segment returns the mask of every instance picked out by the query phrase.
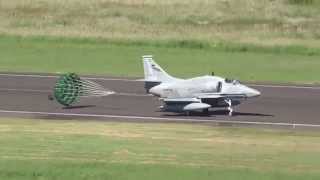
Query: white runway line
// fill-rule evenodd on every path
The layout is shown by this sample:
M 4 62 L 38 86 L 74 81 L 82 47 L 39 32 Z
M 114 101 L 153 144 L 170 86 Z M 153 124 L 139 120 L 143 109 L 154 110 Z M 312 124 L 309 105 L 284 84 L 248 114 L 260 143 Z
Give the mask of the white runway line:
M 32 92 L 45 93 L 49 93 L 53 91 L 46 90 L 42 90 L 28 89 L 20 89 L 6 88 L 0 88 L 0 91 L 9 91 L 24 92 Z
M 313 89 L 320 90 L 320 87 L 306 86 L 300 86 L 282 85 L 277 85 L 259 84 L 247 84 L 250 86 L 261 87 L 278 88 L 282 88 L 301 89 Z M 60 76 L 48 75 L 37 75 L 19 74 L 12 74 L 0 73 L 0 76 L 13 77 L 21 77 L 40 78 L 57 78 Z M 94 80 L 113 81 L 121 81 L 132 82 L 136 82 L 143 81 L 140 79 L 134 79 L 116 78 L 111 78 L 93 77 L 84 77 L 84 79 Z
M 260 87 L 275 88 L 284 88 L 299 89 L 311 89 L 320 90 L 320 87 L 303 86 L 291 86 L 287 85 L 289 86 L 281 85 L 270 85 L 254 84 L 247 84 L 250 86 L 256 87 Z
M 54 91 L 50 90 L 43 90 L 27 89 L 21 89 L 5 88 L 0 88 L 0 91 L 8 91 L 23 92 L 30 92 L 45 93 L 51 93 Z M 117 92 L 114 94 L 112 95 L 125 96 L 131 96 L 144 97 L 148 97 L 153 95 L 145 94 L 129 93 L 117 93 Z
M 43 115 L 67 116 L 87 117 L 100 118 L 114 118 L 121 119 L 119 118 L 126 119 L 132 119 L 153 120 L 158 120 L 170 122 L 196 122 L 217 123 L 226 123 L 230 124 L 249 125 L 262 125 L 277 126 L 281 126 L 302 127 L 313 127 L 320 128 L 320 125 L 314 124 L 304 124 L 286 123 L 278 122 L 280 123 L 266 122 L 242 121 L 223 120 L 205 119 L 199 119 L 169 118 L 159 117 L 137 116 L 131 116 L 119 115 L 97 114 L 93 114 L 71 113 L 58 113 L 48 112 L 26 111 L 18 111 L 4 110 L 0 110 L 0 113 L 19 114 Z

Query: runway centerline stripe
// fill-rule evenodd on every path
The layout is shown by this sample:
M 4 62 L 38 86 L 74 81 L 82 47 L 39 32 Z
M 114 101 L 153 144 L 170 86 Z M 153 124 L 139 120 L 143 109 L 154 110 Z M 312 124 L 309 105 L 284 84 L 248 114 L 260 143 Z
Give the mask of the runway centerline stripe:
M 304 86 L 299 86 L 281 85 L 277 85 L 259 84 L 247 84 L 250 86 L 260 87 L 277 88 L 282 88 L 301 89 L 311 89 L 320 90 L 320 87 Z M 12 74 L 0 73 L 0 76 L 15 77 L 21 77 L 40 78 L 57 78 L 60 76 L 50 75 L 39 75 L 33 74 L 35 75 L 29 74 Z M 132 82 L 136 82 L 143 81 L 143 79 L 134 79 L 116 78 L 111 78 L 93 77 L 84 77 L 84 79 L 94 80 L 113 81 L 121 81 Z
M 93 114 L 71 113 L 60 113 L 48 112 L 26 111 L 18 111 L 4 110 L 0 110 L 0 113 L 19 114 L 25 114 L 42 115 L 46 115 L 67 116 L 71 116 L 84 117 L 109 118 L 114 118 L 121 119 L 119 118 L 128 119 L 135 119 L 154 120 L 158 120 L 170 122 L 196 122 L 217 123 L 226 123 L 233 124 L 254 125 L 261 125 L 282 126 L 303 127 L 313 127 L 320 128 L 320 125 L 314 124 L 285 123 L 279 122 L 280 123 L 266 122 L 244 121 L 221 120 L 200 119 L 172 118 L 157 117 L 139 116 L 131 116 L 119 115 L 97 114 Z

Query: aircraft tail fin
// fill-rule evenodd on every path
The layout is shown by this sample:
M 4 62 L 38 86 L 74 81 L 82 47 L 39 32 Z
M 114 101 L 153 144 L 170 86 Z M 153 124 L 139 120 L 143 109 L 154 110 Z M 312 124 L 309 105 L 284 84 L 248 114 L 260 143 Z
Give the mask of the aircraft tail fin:
M 144 75 L 145 87 L 147 91 L 154 86 L 155 86 L 161 83 L 172 82 L 180 79 L 178 79 L 171 76 L 167 73 L 153 60 L 153 56 L 151 55 L 145 55 L 141 57 L 143 58 Z
M 147 55 L 143 56 L 144 74 L 145 81 L 150 81 L 163 83 L 161 82 L 170 82 L 175 80 L 177 78 L 175 78 L 171 76 L 167 73 L 153 60 L 153 56 L 151 55 Z

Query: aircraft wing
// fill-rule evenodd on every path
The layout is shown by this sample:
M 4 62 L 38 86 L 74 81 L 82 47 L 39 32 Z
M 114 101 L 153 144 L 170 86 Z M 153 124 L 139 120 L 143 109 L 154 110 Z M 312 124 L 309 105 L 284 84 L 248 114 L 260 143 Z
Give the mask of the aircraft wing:
M 168 111 L 190 111 L 203 110 L 207 109 L 211 107 L 210 103 L 206 103 L 211 99 L 214 99 L 220 101 L 220 100 L 224 101 L 229 100 L 231 105 L 231 100 L 229 99 L 241 99 L 246 97 L 245 95 L 241 94 L 228 94 L 208 93 L 200 93 L 191 98 L 167 98 L 161 99 L 164 103 L 165 105 L 160 107 Z
M 197 98 L 202 99 L 217 99 L 225 97 L 224 96 L 220 94 L 200 94 L 196 96 Z
M 197 94 L 196 97 L 200 99 L 223 99 L 228 98 L 232 99 L 235 98 L 243 98 L 247 97 L 243 94 L 226 94 L 210 93 L 200 93 L 202 94 Z
M 199 93 L 201 94 L 196 94 L 195 97 L 189 98 L 165 98 L 161 99 L 163 102 L 168 103 L 197 103 L 201 102 L 201 99 L 219 99 L 232 98 L 230 99 L 237 98 L 243 98 L 247 97 L 243 94 L 227 94 L 209 93 Z

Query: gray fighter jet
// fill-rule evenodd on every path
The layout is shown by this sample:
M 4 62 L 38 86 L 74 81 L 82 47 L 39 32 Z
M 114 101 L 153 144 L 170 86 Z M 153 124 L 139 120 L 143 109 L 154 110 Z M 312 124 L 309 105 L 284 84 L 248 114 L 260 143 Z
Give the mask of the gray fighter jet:
M 238 81 L 216 76 L 204 76 L 187 79 L 181 79 L 173 77 L 166 73 L 158 64 L 154 62 L 152 55 L 145 55 L 143 58 L 145 88 L 147 92 L 160 98 L 164 104 L 160 107 L 163 111 L 174 112 L 185 112 L 188 114 L 194 111 L 199 111 L 208 114 L 210 108 L 227 108 L 231 117 L 233 112 L 233 107 L 248 99 L 260 96 L 260 92 L 252 88 L 245 86 Z

